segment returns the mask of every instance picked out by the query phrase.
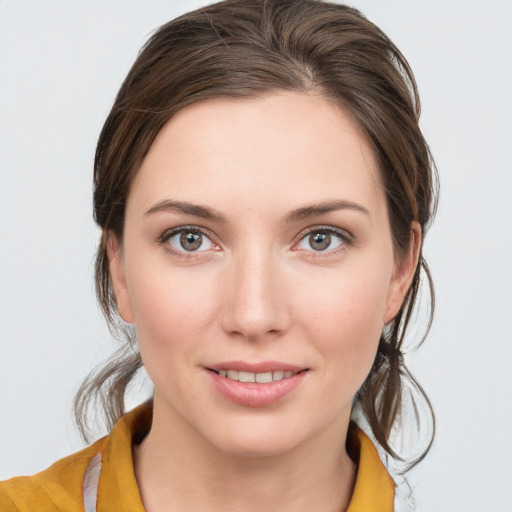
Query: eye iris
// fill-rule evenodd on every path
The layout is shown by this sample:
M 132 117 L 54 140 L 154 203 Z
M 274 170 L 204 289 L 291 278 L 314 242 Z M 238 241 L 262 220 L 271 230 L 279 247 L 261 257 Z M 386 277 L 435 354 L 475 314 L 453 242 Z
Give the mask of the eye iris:
M 202 235 L 199 233 L 187 232 L 183 232 L 180 237 L 180 245 L 187 251 L 193 251 L 201 247 L 202 243 Z
M 331 236 L 326 233 L 313 233 L 309 238 L 310 245 L 314 250 L 319 251 L 328 248 L 331 242 Z

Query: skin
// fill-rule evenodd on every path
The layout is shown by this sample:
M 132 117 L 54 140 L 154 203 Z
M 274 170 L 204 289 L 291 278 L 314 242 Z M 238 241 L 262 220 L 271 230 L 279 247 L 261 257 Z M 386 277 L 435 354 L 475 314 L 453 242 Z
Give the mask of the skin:
M 411 225 L 411 248 L 398 262 L 393 250 L 385 197 L 375 157 L 353 122 L 340 108 L 320 96 L 281 91 L 263 97 L 240 100 L 218 99 L 192 104 L 179 111 L 160 131 L 133 182 L 127 205 L 123 244 L 111 235 L 108 247 L 112 280 L 122 319 L 135 324 L 142 359 L 155 387 L 153 429 L 134 451 L 136 473 L 146 511 L 189 510 L 305 510 L 338 511 L 347 508 L 353 488 L 356 468 L 344 449 L 352 400 L 370 370 L 383 326 L 395 316 L 410 284 L 417 261 L 421 233 L 416 222 Z M 305 377 L 295 391 L 268 407 L 249 407 L 235 404 L 215 390 L 206 367 L 233 359 L 251 362 L 282 361 L 308 369 Z M 205 231 L 202 247 L 194 251 L 185 251 L 180 244 L 180 234 L 164 239 L 170 228 L 197 226 Z M 223 218 L 208 218 L 170 208 L 146 213 L 169 200 L 201 205 L 215 211 Z M 354 206 L 289 218 L 292 210 L 337 201 L 351 202 Z M 308 228 L 325 235 L 325 226 L 338 231 L 325 250 L 313 250 Z

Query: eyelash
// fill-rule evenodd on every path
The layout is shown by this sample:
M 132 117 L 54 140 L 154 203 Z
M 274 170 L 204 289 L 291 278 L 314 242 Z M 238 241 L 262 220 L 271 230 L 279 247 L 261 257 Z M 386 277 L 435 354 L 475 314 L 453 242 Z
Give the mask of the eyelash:
M 300 234 L 298 238 L 299 240 L 293 245 L 296 245 L 313 234 L 322 234 L 333 235 L 341 240 L 341 244 L 337 247 L 333 249 L 325 251 L 316 251 L 312 249 L 307 250 L 312 254 L 313 257 L 325 257 L 337 254 L 353 244 L 353 236 L 348 232 L 344 230 L 330 226 L 312 226 Z
M 293 244 L 295 246 L 309 236 L 316 233 L 321 234 L 333 235 L 340 239 L 342 243 L 336 248 L 326 251 L 316 251 L 313 249 L 303 249 L 309 252 L 315 257 L 323 257 L 335 254 L 345 249 L 347 245 L 353 245 L 353 237 L 349 232 L 329 226 L 314 226 L 309 228 L 298 236 L 298 241 Z M 161 245 L 165 245 L 165 250 L 175 256 L 185 258 L 197 257 L 199 253 L 208 251 L 180 251 L 176 250 L 167 242 L 176 235 L 182 233 L 193 233 L 198 234 L 208 239 L 215 247 L 220 247 L 211 239 L 214 238 L 210 232 L 197 226 L 192 225 L 188 226 L 182 226 L 166 231 L 156 239 L 157 244 Z
M 191 225 L 189 226 L 185 225 L 166 231 L 156 239 L 158 245 L 164 245 L 166 251 L 175 256 L 185 258 L 197 257 L 202 252 L 207 252 L 205 251 L 184 251 L 175 250 L 170 244 L 166 243 L 176 235 L 182 233 L 191 233 L 198 234 L 206 238 L 216 247 L 218 247 L 218 245 L 214 243 L 212 234 L 208 231 L 197 226 Z

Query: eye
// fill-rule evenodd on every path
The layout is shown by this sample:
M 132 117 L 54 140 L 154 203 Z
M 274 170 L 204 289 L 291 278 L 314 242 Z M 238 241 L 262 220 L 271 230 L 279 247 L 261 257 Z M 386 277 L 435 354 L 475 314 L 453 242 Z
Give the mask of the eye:
M 198 228 L 179 228 L 163 235 L 160 240 L 163 244 L 165 242 L 169 244 L 172 251 L 181 253 L 188 252 L 202 252 L 210 250 L 214 248 L 214 244 L 204 232 Z
M 315 228 L 306 233 L 297 245 L 297 248 L 303 250 L 312 250 L 316 252 L 329 252 L 338 248 L 348 242 L 348 236 L 343 233 L 333 229 L 334 228 Z

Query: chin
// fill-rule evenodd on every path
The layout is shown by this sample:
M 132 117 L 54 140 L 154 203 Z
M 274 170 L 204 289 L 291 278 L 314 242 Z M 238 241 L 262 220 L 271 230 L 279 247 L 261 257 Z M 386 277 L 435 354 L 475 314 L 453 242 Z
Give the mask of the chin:
M 279 456 L 292 451 L 313 441 L 316 437 L 321 436 L 322 425 L 308 424 L 303 413 L 294 419 L 293 415 L 283 415 L 274 410 L 270 411 L 259 411 L 255 415 L 253 410 L 246 414 L 225 416 L 223 421 L 218 424 L 209 423 L 201 434 L 206 441 L 217 450 L 227 455 L 242 457 L 268 457 Z
M 220 451 L 229 456 L 245 458 L 272 457 L 278 456 L 291 451 L 301 444 L 301 440 L 287 432 L 282 431 L 277 433 L 246 432 L 242 435 L 236 434 L 230 431 L 226 431 L 226 435 L 219 439 L 211 439 L 210 442 Z

